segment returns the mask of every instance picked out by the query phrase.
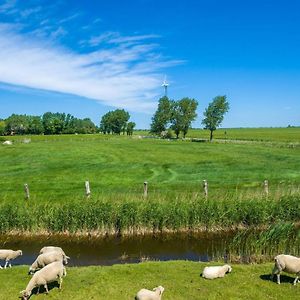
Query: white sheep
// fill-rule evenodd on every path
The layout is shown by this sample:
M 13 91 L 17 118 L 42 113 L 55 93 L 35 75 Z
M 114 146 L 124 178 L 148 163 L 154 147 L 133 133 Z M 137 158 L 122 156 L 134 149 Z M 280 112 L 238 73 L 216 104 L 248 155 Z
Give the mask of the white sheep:
M 232 271 L 232 267 L 231 266 L 226 264 L 227 265 L 219 266 L 213 266 L 205 267 L 202 273 L 202 277 L 207 279 L 211 279 L 222 278 L 224 277 L 226 273 L 230 273 Z
M 54 251 L 62 253 L 64 256 L 65 254 L 65 253 L 61 247 L 51 246 L 47 246 L 43 247 L 40 251 L 40 254 L 43 254 L 48 252 L 52 252 Z
M 8 249 L 1 249 L 0 252 L 0 260 L 5 260 L 6 262 L 4 268 L 6 268 L 9 263 L 9 267 L 11 267 L 11 264 L 8 262 L 11 260 L 13 260 L 19 256 L 23 255 L 22 254 L 22 250 L 18 250 L 16 251 Z M 1 269 L 2 269 L 1 265 L 0 268 Z
M 60 253 L 62 253 L 64 257 L 64 259 L 67 258 L 65 259 L 70 259 L 70 257 L 66 255 L 62 248 L 61 247 L 51 246 L 47 246 L 43 247 L 40 251 L 40 255 L 41 254 L 52 252 L 55 252 L 53 251 Z
M 4 145 L 12 145 L 12 141 L 7 140 L 2 143 Z
M 296 277 L 293 283 L 295 286 L 299 280 L 300 272 L 300 258 L 294 256 L 281 254 L 275 257 L 275 265 L 272 272 L 271 279 L 272 281 L 275 273 L 277 276 L 277 283 L 280 284 L 280 274 L 282 271 L 293 274 L 296 274 Z
M 141 289 L 137 294 L 135 298 L 137 300 L 161 300 L 162 294 L 164 292 L 164 288 L 161 286 L 157 286 L 159 287 L 154 288 L 153 291 L 146 289 Z
M 62 263 L 63 262 L 53 262 L 43 268 L 35 273 L 29 282 L 25 290 L 21 291 L 21 299 L 25 300 L 29 299 L 31 295 L 34 288 L 38 287 L 37 294 L 39 294 L 40 286 L 42 286 L 43 285 L 46 291 L 46 294 L 48 294 L 48 288 L 47 284 L 56 281 L 58 281 L 59 285 L 59 289 L 61 289 L 63 278 L 63 276 L 66 276 L 66 270 Z
M 29 269 L 29 270 L 28 274 L 32 274 L 38 269 L 40 269 L 53 262 L 57 261 L 61 262 L 65 265 L 68 264 L 68 258 L 70 257 L 65 256 L 60 252 L 53 251 L 51 252 L 47 252 L 39 255 L 35 261 L 34 261 Z

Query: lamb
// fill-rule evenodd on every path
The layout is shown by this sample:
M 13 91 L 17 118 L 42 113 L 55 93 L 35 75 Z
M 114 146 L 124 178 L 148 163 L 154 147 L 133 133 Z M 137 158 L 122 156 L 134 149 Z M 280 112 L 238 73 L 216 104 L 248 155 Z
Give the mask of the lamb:
M 280 274 L 282 271 L 293 274 L 296 274 L 296 277 L 293 283 L 295 286 L 299 280 L 298 278 L 300 275 L 300 258 L 294 256 L 281 254 L 282 255 L 277 255 L 275 258 L 275 265 L 272 272 L 271 279 L 272 281 L 275 273 L 277 276 L 277 283 L 280 284 Z
M 29 282 L 25 290 L 21 291 L 21 299 L 25 300 L 29 299 L 32 293 L 32 291 L 35 287 L 39 287 L 38 288 L 37 294 L 39 294 L 40 286 L 43 285 L 46 291 L 46 295 L 47 294 L 49 293 L 47 284 L 56 281 L 58 281 L 59 285 L 59 289 L 61 289 L 63 278 L 66 274 L 66 270 L 62 263 L 63 262 L 52 262 L 40 270 L 35 273 Z
M 13 260 L 19 256 L 23 255 L 22 254 L 22 250 L 17 250 L 17 251 L 5 249 L 1 249 L 3 250 L 0 250 L 0 260 L 5 260 L 6 262 L 4 267 L 6 270 L 6 268 L 9 263 L 9 267 L 11 267 L 11 264 L 8 262 L 11 260 Z M 2 269 L 1 265 L 0 268 L 1 269 Z
M 155 288 L 151 291 L 146 289 L 141 289 L 137 294 L 135 298 L 137 300 L 161 300 L 162 294 L 164 292 L 164 288 L 161 286 L 159 286 Z
M 219 266 L 213 266 L 205 267 L 202 273 L 202 277 L 207 279 L 211 279 L 222 278 L 224 277 L 226 273 L 230 273 L 232 271 L 232 267 L 231 266 L 226 264 L 227 265 Z
M 40 269 L 53 262 L 58 261 L 62 262 L 64 265 L 68 264 L 68 258 L 70 257 L 65 256 L 60 252 L 53 251 L 51 252 L 47 252 L 39 255 L 35 261 L 34 261 L 29 269 L 29 270 L 28 274 L 32 274 L 38 269 Z

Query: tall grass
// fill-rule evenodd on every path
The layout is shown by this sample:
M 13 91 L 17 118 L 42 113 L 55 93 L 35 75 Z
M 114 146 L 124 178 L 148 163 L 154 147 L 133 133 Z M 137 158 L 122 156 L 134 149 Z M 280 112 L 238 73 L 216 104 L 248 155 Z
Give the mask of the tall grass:
M 105 234 L 120 234 L 149 232 L 189 230 L 193 231 L 204 230 L 226 230 L 241 227 L 259 227 L 280 222 L 298 222 L 300 218 L 300 194 L 296 195 L 284 196 L 277 200 L 263 198 L 250 200 L 238 200 L 234 198 L 220 199 L 210 199 L 206 200 L 200 197 L 185 199 L 175 199 L 171 201 L 162 201 L 156 199 L 140 200 L 129 200 L 117 202 L 102 200 L 80 201 L 61 203 L 19 203 L 1 202 L 0 207 L 0 233 L 7 233 L 11 231 L 46 232 L 60 233 L 65 232 L 75 233 L 82 232 L 95 232 Z

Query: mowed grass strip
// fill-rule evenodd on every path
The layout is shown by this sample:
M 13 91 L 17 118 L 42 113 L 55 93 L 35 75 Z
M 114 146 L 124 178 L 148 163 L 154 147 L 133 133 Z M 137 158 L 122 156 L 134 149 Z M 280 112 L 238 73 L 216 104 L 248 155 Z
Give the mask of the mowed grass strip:
M 293 286 L 294 275 L 281 275 L 281 286 L 269 280 L 273 265 L 269 263 L 256 265 L 233 265 L 233 271 L 222 279 L 206 280 L 199 276 L 206 265 L 214 265 L 218 263 L 203 263 L 184 261 L 170 261 L 168 262 L 147 262 L 138 264 L 116 265 L 109 267 L 77 267 L 67 268 L 67 276 L 64 280 L 61 292 L 57 287 L 53 287 L 49 294 L 33 295 L 31 299 L 48 299 L 81 300 L 85 299 L 106 300 L 133 300 L 137 291 L 142 288 L 151 289 L 161 284 L 165 289 L 163 300 L 182 300 L 221 299 L 251 299 L 255 300 L 276 299 L 298 299 L 300 295 L 300 286 Z M 10 269 L 0 270 L 0 279 L 1 283 L 0 290 L 1 298 L 6 300 L 17 299 L 19 292 L 25 288 L 31 277 L 27 275 L 28 266 L 16 266 Z
M 16 201 L 24 199 L 23 184 L 28 183 L 32 200 L 39 201 L 50 201 L 69 202 L 76 198 L 84 198 L 84 181 L 89 180 L 93 197 L 100 199 L 107 198 L 117 198 L 121 195 L 141 197 L 143 192 L 143 181 L 149 181 L 149 194 L 165 195 L 169 193 L 175 193 L 180 197 L 181 193 L 202 191 L 201 183 L 203 179 L 208 180 L 210 193 L 220 189 L 223 194 L 229 191 L 243 190 L 249 188 L 262 190 L 261 186 L 263 179 L 268 179 L 270 183 L 270 189 L 288 189 L 292 186 L 300 184 L 300 148 L 274 147 L 261 144 L 239 144 L 193 143 L 189 141 L 173 141 L 107 136 L 99 135 L 32 136 L 30 144 L 22 143 L 23 137 L 12 137 L 15 143 L 11 146 L 0 145 L 0 175 L 2 179 L 0 183 L 0 200 L 6 199 Z

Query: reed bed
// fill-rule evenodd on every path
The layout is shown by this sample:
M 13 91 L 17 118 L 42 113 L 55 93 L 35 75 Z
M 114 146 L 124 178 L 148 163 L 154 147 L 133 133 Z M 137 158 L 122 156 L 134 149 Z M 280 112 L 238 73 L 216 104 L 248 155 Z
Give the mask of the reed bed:
M 177 199 L 166 201 L 156 198 L 115 201 L 99 200 L 76 200 L 64 203 L 54 202 L 18 202 L 0 201 L 0 233 L 8 233 L 14 231 L 18 232 L 41 233 L 68 233 L 73 234 L 84 233 L 107 234 L 132 234 L 175 231 L 206 231 L 229 230 L 239 228 L 260 228 L 280 222 L 298 222 L 300 218 L 300 194 L 280 196 L 277 200 L 264 197 L 242 200 L 235 197 L 228 197 L 224 199 L 211 198 L 207 199 L 199 196 Z

